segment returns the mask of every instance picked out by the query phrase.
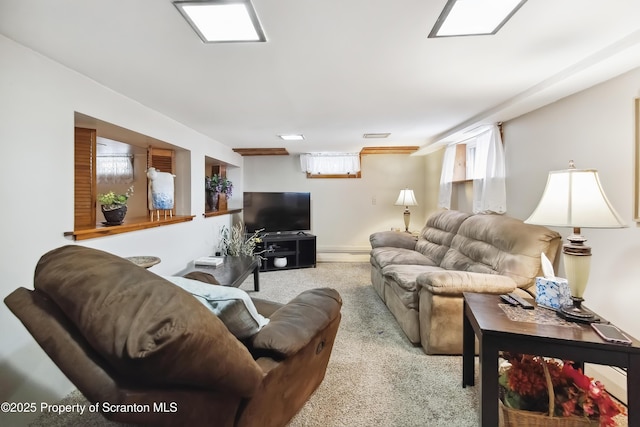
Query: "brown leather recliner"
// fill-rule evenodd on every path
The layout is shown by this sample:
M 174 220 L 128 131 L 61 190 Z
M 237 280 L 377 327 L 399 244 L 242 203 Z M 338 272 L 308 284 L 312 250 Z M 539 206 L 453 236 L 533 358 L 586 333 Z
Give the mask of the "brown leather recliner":
M 64 246 L 43 255 L 36 268 L 33 290 L 19 288 L 5 298 L 5 303 L 22 322 L 40 345 L 62 371 L 90 402 L 97 403 L 104 416 L 113 421 L 152 425 L 258 426 L 283 426 L 295 415 L 323 380 L 341 317 L 341 297 L 335 290 L 326 288 L 305 291 L 285 305 L 256 300 L 256 308 L 271 321 L 254 335 L 242 342 L 232 335 L 221 320 L 190 294 L 166 280 L 115 255 L 81 246 Z

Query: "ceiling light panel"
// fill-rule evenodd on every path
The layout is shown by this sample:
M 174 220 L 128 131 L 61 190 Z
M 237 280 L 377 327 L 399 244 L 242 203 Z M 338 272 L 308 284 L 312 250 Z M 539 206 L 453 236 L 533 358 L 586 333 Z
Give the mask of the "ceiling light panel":
M 304 140 L 304 135 L 302 134 L 280 134 L 277 136 L 283 140 L 290 141 Z
M 429 35 L 430 38 L 475 35 L 488 35 L 496 33 L 527 0 L 448 0 L 446 5 Z
M 249 0 L 215 0 L 211 1 L 178 1 L 172 2 L 204 42 L 210 43 L 221 42 L 262 42 L 266 40 L 253 6 Z
M 373 138 L 386 138 L 390 136 L 390 133 L 365 133 L 364 135 L 363 133 L 363 138 L 368 138 L 366 139 Z

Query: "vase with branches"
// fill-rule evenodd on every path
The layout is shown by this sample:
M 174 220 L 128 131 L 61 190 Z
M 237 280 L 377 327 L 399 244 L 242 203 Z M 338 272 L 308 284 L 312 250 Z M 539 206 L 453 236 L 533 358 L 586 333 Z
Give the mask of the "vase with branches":
M 240 222 L 233 225 L 230 230 L 227 226 L 223 226 L 220 231 L 220 240 L 219 247 L 222 255 L 235 256 L 259 256 L 266 251 L 263 250 L 256 252 L 256 247 L 262 240 L 260 233 L 263 230 L 257 230 L 251 234 L 246 233 L 246 229 L 243 223 Z

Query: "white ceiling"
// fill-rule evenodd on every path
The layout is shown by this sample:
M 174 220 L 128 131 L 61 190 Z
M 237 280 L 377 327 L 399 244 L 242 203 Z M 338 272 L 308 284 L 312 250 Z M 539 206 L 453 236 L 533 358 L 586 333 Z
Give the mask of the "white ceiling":
M 458 137 L 479 124 L 504 121 L 636 67 L 640 66 L 640 2 L 636 0 L 529 0 L 495 36 L 430 39 L 426 37 L 447 1 L 443 0 L 252 0 L 267 37 L 268 43 L 203 44 L 169 0 L 0 0 L 0 33 L 79 72 L 232 148 L 286 147 L 290 153 L 314 151 L 358 151 L 364 146 L 421 146 L 424 153 L 432 143 Z M 282 142 L 276 135 L 282 133 L 304 133 L 306 141 Z M 388 139 L 362 139 L 362 133 L 391 132 Z

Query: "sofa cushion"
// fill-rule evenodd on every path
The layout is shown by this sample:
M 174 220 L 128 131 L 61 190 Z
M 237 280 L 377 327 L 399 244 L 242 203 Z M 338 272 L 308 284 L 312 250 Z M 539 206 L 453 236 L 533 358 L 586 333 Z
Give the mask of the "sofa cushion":
M 433 266 L 437 265 L 430 259 L 426 257 L 421 253 L 411 249 L 388 247 L 379 247 L 371 250 L 370 255 L 370 260 L 371 264 L 379 268 L 383 268 L 390 265 L 429 265 Z
M 462 223 L 470 216 L 470 214 L 457 211 L 443 210 L 433 214 L 428 218 L 425 226 L 421 232 L 415 247 L 415 250 L 419 252 L 431 260 L 432 265 L 439 265 L 451 245 L 453 239 Z
M 169 385 L 185 385 L 230 391 L 241 396 L 251 396 L 260 384 L 263 374 L 247 349 L 233 336 L 219 319 L 188 293 L 155 274 L 124 259 L 105 252 L 80 246 L 65 246 L 49 252 L 40 259 L 35 272 L 34 287 L 48 295 L 65 314 L 89 343 L 118 373 L 148 384 Z
M 165 278 L 191 294 L 222 321 L 232 334 L 239 339 L 244 339 L 253 336 L 265 325 L 269 323 L 269 319 L 259 314 L 252 300 L 244 290 L 238 288 L 226 286 L 209 284 L 183 277 L 167 276 Z
M 419 306 L 419 293 L 416 284 L 416 279 L 420 274 L 443 270 L 439 267 L 435 266 L 407 265 L 390 265 L 382 269 L 382 273 L 391 289 L 398 297 L 407 308 L 418 310 Z
M 535 277 L 542 274 L 541 269 L 540 257 L 543 252 L 551 259 L 555 259 L 560 237 L 558 233 L 542 226 L 527 224 L 517 218 L 493 214 L 477 214 L 466 219 L 460 227 L 440 265 L 443 269 L 505 275 L 511 277 L 519 288 L 526 288 L 532 286 L 535 281 Z

